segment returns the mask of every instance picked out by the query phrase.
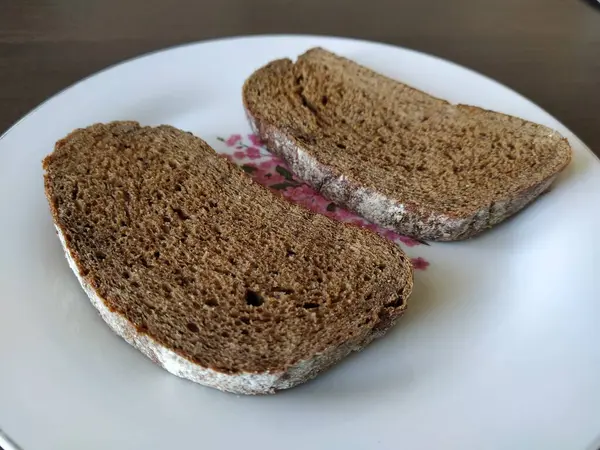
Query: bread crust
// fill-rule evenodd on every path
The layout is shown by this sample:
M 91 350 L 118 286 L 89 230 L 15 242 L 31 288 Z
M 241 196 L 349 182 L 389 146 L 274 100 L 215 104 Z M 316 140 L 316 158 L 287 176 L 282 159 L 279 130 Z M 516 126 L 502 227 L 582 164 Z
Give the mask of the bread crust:
M 550 188 L 560 172 L 556 172 L 538 183 L 524 189 L 514 196 L 490 203 L 469 217 L 455 217 L 434 212 L 420 205 L 400 202 L 379 192 L 361 185 L 331 166 L 323 164 L 310 154 L 294 136 L 261 119 L 259 113 L 255 111 L 245 102 L 246 113 L 253 131 L 263 140 L 270 151 L 283 159 L 296 175 L 328 199 L 376 224 L 392 230 L 400 234 L 422 240 L 437 241 L 454 241 L 468 239 L 501 222 L 518 212 Z

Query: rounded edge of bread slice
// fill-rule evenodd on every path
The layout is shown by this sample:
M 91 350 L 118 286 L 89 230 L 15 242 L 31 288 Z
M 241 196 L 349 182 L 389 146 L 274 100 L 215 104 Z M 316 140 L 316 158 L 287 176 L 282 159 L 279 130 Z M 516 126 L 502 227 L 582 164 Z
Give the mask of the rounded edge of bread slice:
M 456 241 L 469 239 L 498 224 L 520 211 L 549 189 L 570 159 L 565 164 L 560 170 L 541 181 L 523 189 L 517 195 L 492 202 L 469 216 L 463 217 L 436 212 L 421 205 L 404 203 L 375 190 L 361 185 L 331 166 L 321 163 L 304 148 L 303 144 L 292 135 L 261 119 L 260 114 L 252 110 L 245 101 L 246 114 L 253 132 L 263 140 L 270 151 L 284 160 L 296 175 L 328 199 L 360 215 L 369 221 L 407 236 L 426 241 Z
M 227 374 L 210 368 L 204 367 L 182 356 L 159 343 L 147 334 L 141 332 L 128 320 L 122 315 L 110 310 L 105 301 L 83 277 L 70 250 L 60 227 L 55 224 L 55 228 L 70 267 L 92 304 L 109 327 L 124 340 L 161 367 L 172 374 L 202 385 L 230 393 L 252 395 L 273 394 L 280 390 L 288 389 L 309 381 L 353 352 L 360 351 L 373 340 L 382 336 L 391 328 L 402 315 L 406 307 L 406 302 L 400 312 L 382 327 L 348 341 L 337 347 L 332 347 L 308 360 L 300 361 L 286 371 L 276 372 Z M 412 290 L 412 277 L 410 277 L 410 283 L 405 289 L 408 297 Z
M 46 187 L 46 191 L 55 228 L 69 266 L 94 307 L 111 330 L 155 363 L 172 374 L 199 384 L 226 392 L 249 395 L 273 394 L 281 390 L 288 389 L 309 381 L 353 352 L 361 350 L 376 338 L 383 336 L 397 321 L 404 314 L 406 307 L 406 299 L 411 295 L 413 287 L 413 274 L 408 258 L 403 266 L 407 272 L 406 283 L 400 289 L 403 295 L 403 302 L 391 311 L 387 311 L 373 327 L 369 328 L 338 345 L 329 347 L 307 359 L 300 360 L 283 370 L 258 372 L 241 371 L 234 373 L 228 373 L 209 367 L 197 363 L 161 343 L 146 332 L 141 330 L 124 315 L 113 310 L 107 301 L 84 276 L 77 256 L 69 244 L 69 239 L 64 236 L 68 232 L 61 227 L 56 207 L 51 197 L 50 192 Z M 287 202 L 287 200 L 274 198 L 275 201 Z M 366 233 L 371 233 L 366 230 L 360 230 Z M 256 183 L 263 189 L 267 189 Z

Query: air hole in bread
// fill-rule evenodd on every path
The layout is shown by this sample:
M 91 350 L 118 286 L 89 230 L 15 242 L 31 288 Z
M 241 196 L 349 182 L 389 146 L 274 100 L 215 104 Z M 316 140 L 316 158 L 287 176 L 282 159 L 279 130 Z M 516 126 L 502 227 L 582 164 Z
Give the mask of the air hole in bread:
M 173 210 L 177 215 L 180 220 L 185 220 L 189 219 L 189 215 L 186 213 L 180 208 L 173 208 Z
M 287 249 L 286 256 L 288 257 L 292 257 L 296 255 L 296 252 L 292 249 Z
M 189 322 L 187 325 L 188 330 L 195 333 L 199 332 L 199 328 L 198 325 L 192 322 Z
M 206 299 L 204 303 L 208 306 L 210 307 L 214 307 L 218 306 L 218 302 L 217 300 L 213 298 L 208 298 L 210 299 Z
M 247 317 L 240 317 L 239 321 L 240 320 L 243 323 L 247 325 L 250 323 L 250 319 Z
M 327 105 L 328 101 L 328 97 L 325 95 L 323 95 L 321 99 L 321 102 L 324 106 Z
M 123 275 L 122 273 L 123 278 L 128 279 L 130 278 L 130 273 L 126 271 L 124 273 L 123 271 Z
M 402 306 L 404 301 L 403 297 L 404 296 L 400 295 L 393 301 L 385 304 L 386 307 L 396 308 Z
M 341 143 L 336 143 L 336 146 L 340 149 L 346 149 L 346 145 L 345 145 Z
M 95 254 L 97 260 L 101 261 L 105 259 L 106 259 L 107 255 L 103 252 L 99 251 L 98 250 Z
M 264 302 L 264 299 L 257 293 L 249 289 L 246 292 L 245 296 L 246 304 L 257 307 L 257 306 L 261 306 Z
M 299 89 L 298 92 L 299 95 L 303 106 L 309 109 L 310 109 L 309 104 L 305 96 L 302 94 L 303 90 L 301 89 Z
M 302 307 L 305 309 L 311 309 L 318 308 L 320 305 L 318 303 L 310 302 L 306 302 L 308 303 L 304 303 Z

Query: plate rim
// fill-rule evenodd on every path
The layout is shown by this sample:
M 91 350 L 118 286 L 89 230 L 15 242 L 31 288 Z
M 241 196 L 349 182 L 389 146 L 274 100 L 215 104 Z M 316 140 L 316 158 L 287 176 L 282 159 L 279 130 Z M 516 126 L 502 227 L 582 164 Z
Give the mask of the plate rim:
M 547 114 L 562 127 L 567 130 L 576 141 L 600 163 L 600 156 L 593 152 L 589 146 L 575 133 L 554 115 L 534 101 L 515 89 L 489 76 L 469 67 L 437 55 L 410 48 L 381 41 L 325 34 L 281 33 L 241 35 L 233 35 L 181 43 L 156 49 L 113 63 L 70 84 L 53 94 L 34 107 L 18 119 L 0 135 L 0 142 L 22 123 L 38 110 L 59 96 L 91 79 L 120 66 L 161 53 L 198 45 L 208 45 L 216 43 L 250 40 L 283 39 L 321 39 L 345 41 L 349 43 L 374 44 L 398 50 L 398 49 L 437 60 L 440 62 L 452 65 L 501 86 Z

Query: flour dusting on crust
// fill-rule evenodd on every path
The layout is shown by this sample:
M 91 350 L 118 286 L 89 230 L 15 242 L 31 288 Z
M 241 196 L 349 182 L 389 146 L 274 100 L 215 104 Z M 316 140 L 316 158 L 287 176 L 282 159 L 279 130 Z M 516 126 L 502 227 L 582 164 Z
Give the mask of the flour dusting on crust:
M 521 210 L 549 188 L 559 174 L 557 173 L 510 198 L 494 202 L 484 207 L 469 217 L 454 217 L 429 211 L 421 206 L 404 204 L 367 187 L 361 185 L 336 171 L 333 167 L 322 164 L 309 154 L 296 139 L 274 126 L 260 121 L 250 110 L 246 109 L 246 114 L 254 131 L 267 145 L 268 149 L 283 159 L 298 177 L 330 200 L 358 214 L 377 225 L 390 229 L 400 234 L 424 240 L 441 241 L 451 241 L 469 238 L 501 222 Z

